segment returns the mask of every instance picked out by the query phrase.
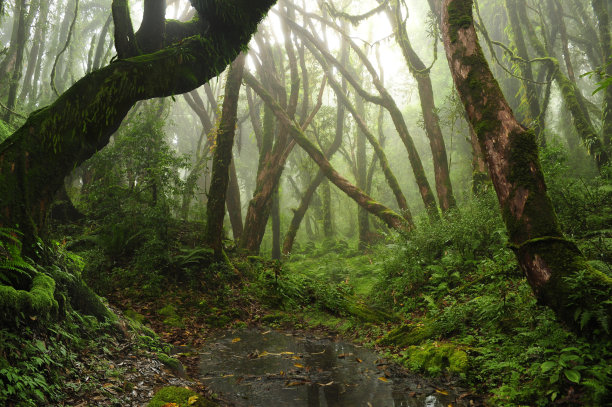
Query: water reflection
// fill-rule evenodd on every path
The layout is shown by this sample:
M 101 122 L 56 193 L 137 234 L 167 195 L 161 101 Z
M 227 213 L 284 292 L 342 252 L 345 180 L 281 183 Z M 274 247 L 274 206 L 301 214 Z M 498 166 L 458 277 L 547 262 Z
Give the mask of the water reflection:
M 263 331 L 251 329 L 242 331 L 211 340 L 201 353 L 201 377 L 210 388 L 239 406 L 287 406 L 330 407 L 379 406 L 429 407 L 458 406 L 455 395 L 430 386 L 420 378 L 403 374 L 379 358 L 373 351 L 350 344 L 323 339 L 304 338 L 275 331 Z

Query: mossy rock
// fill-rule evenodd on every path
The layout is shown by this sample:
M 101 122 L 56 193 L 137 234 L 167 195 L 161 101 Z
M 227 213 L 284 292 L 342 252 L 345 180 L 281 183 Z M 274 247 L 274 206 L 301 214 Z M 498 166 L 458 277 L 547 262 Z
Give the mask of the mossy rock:
M 211 407 L 218 406 L 218 404 L 187 388 L 169 386 L 163 388 L 157 392 L 147 406 L 150 407 L 162 407 L 170 403 L 174 403 L 178 407 Z M 190 399 L 192 402 L 190 405 Z
M 262 316 L 260 320 L 263 324 L 278 325 L 289 324 L 295 322 L 295 318 L 293 315 L 289 315 L 283 312 L 276 312 Z
M 436 334 L 435 330 L 431 324 L 403 324 L 387 333 L 384 337 L 378 340 L 378 344 L 392 346 L 405 347 L 420 344 L 426 340 L 431 338 Z
M 158 360 L 180 377 L 185 377 L 185 370 L 181 362 L 177 359 L 171 357 L 163 353 L 158 353 L 157 356 Z
M 450 343 L 432 343 L 418 346 L 409 346 L 403 353 L 404 356 L 403 361 L 410 369 L 420 371 L 426 372 L 431 375 L 438 375 L 444 372 L 461 375 L 465 375 L 468 369 L 468 356 L 465 351 Z

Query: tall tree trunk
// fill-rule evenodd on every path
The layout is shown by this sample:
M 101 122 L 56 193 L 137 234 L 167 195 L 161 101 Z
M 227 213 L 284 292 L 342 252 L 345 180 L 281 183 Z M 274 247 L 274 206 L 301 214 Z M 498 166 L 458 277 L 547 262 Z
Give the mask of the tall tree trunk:
M 241 208 L 241 203 L 240 190 L 235 165 L 235 161 L 233 158 L 230 167 L 228 191 L 226 201 L 227 210 L 229 215 L 230 221 L 232 227 L 233 237 L 235 241 L 239 241 L 242 234 L 243 228 Z
M 205 231 L 205 235 L 207 242 L 214 251 L 217 258 L 222 258 L 223 221 L 225 214 L 226 197 L 229 183 L 229 176 L 237 117 L 237 110 L 242 77 L 246 55 L 242 52 L 231 65 L 227 79 L 220 123 L 217 135 L 216 147 L 214 151 L 210 190 L 209 189 L 206 217 L 207 221 Z
M 331 190 L 329 180 L 325 178 L 322 182 L 321 189 L 322 213 L 322 217 L 323 233 L 326 238 L 330 238 L 334 236 L 333 217 L 332 209 Z M 359 207 L 357 208 L 361 210 L 363 208 Z
M 546 186 L 539 161 L 537 144 L 534 132 L 521 126 L 515 118 L 490 70 L 477 38 L 472 15 L 473 0 L 444 0 L 442 7 L 442 33 L 449 66 L 455 85 L 484 152 L 512 247 L 517 257 L 519 264 L 538 299 L 553 309 L 559 318 L 575 330 L 609 336 L 612 319 L 612 305 L 609 300 L 612 294 L 612 278 L 590 267 L 576 245 L 565 238 L 561 232 L 552 204 L 546 192 Z
M 355 135 L 356 155 L 355 160 L 356 170 L 356 186 L 362 190 L 366 190 L 367 176 L 367 166 L 366 143 L 366 137 L 360 127 L 355 128 Z M 368 213 L 363 207 L 357 205 L 358 225 L 358 247 L 361 251 L 369 245 L 370 231 Z M 355 112 L 360 118 L 365 118 L 365 109 L 363 100 L 359 95 L 355 95 Z M 329 194 L 326 198 L 330 199 Z M 325 199 L 324 201 L 324 209 L 325 207 Z
M 280 260 L 281 256 L 280 227 L 281 229 L 280 206 L 280 198 L 279 196 L 278 185 L 277 188 L 273 195 L 272 200 L 271 210 L 272 236 L 272 250 L 271 255 L 272 259 L 276 260 Z
M 444 139 L 438 117 L 429 70 L 412 47 L 402 20 L 398 0 L 392 2 L 392 7 L 386 10 L 395 32 L 395 36 L 410 70 L 417 82 L 421 107 L 423 115 L 426 133 L 428 137 L 432 154 L 436 184 L 436 188 L 440 209 L 444 212 L 456 207 L 456 201 L 453 194 Z
M 26 27 L 26 19 L 27 9 L 25 0 L 22 0 L 19 10 L 17 35 L 16 42 L 15 60 L 14 62 L 13 69 L 10 80 L 7 103 L 6 104 L 8 108 L 4 116 L 4 121 L 9 122 L 12 115 L 11 111 L 15 108 L 17 96 L 17 92 L 21 77 L 23 60 L 26 44 L 28 27 Z

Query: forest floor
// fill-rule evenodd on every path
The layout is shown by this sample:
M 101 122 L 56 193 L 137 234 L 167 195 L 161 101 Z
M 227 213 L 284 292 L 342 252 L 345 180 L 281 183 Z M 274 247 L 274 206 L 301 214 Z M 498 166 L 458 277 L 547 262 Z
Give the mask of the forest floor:
M 386 315 L 361 305 L 356 315 L 334 309 L 333 299 L 311 298 L 311 303 L 288 312 L 275 304 L 284 294 L 276 298 L 261 297 L 260 282 L 251 282 L 241 274 L 232 277 L 235 283 L 207 290 L 180 283 L 166 285 L 163 292 L 152 296 L 137 285 L 117 287 L 107 295 L 108 300 L 127 323 L 144 324 L 152 329 L 167 346 L 163 351 L 180 361 L 180 365 L 160 362 L 160 352 L 153 353 L 149 350 L 138 349 L 138 338 L 127 335 L 125 340 L 96 355 L 83 355 L 104 363 L 106 370 L 95 379 L 99 385 L 68 399 L 66 405 L 90 405 L 91 400 L 96 400 L 97 405 L 141 405 L 163 386 L 187 387 L 221 405 L 233 405 L 206 387 L 201 379 L 199 351 L 210 338 L 244 329 L 262 327 L 275 329 L 300 338 L 327 338 L 327 340 L 352 342 L 372 348 L 381 355 L 386 352 L 388 357 L 391 347 L 376 343 L 390 328 Z M 313 262 L 307 259 L 284 265 L 286 273 L 299 276 L 319 278 L 322 285 L 336 280 L 351 286 L 356 292 L 352 298 L 362 298 L 371 290 L 376 279 L 376 265 L 371 254 L 348 258 L 345 262 L 336 264 L 338 270 L 349 270 L 349 274 L 338 272 L 330 274 L 328 268 L 317 268 Z M 459 377 L 452 375 L 444 375 L 434 380 L 413 379 L 414 391 L 408 391 L 411 398 L 433 393 L 443 396 L 450 392 L 456 396 L 448 405 L 481 405 L 483 399 L 460 385 Z M 384 381 L 398 381 L 410 375 L 406 369 L 391 362 L 392 369 L 385 370 Z M 251 258 L 246 262 L 268 270 L 267 281 L 272 285 L 279 283 L 271 277 L 278 265 L 258 258 Z M 294 386 L 296 382 L 286 378 L 286 386 Z M 86 370 L 79 375 L 89 377 Z M 82 366 L 92 366 L 86 360 Z M 235 269 L 232 273 L 241 273 Z

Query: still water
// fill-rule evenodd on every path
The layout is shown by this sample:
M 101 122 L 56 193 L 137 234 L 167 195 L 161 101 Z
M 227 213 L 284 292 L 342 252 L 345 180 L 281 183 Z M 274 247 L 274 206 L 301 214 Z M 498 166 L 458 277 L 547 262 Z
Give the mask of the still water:
M 237 406 L 354 407 L 388 407 L 410 406 L 443 407 L 469 405 L 467 399 L 458 400 L 458 395 L 451 391 L 428 384 L 424 379 L 406 372 L 395 365 L 388 363 L 373 351 L 359 346 L 326 338 L 303 337 L 299 335 L 270 330 L 246 329 L 211 339 L 201 351 L 201 379 L 214 391 Z

